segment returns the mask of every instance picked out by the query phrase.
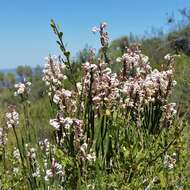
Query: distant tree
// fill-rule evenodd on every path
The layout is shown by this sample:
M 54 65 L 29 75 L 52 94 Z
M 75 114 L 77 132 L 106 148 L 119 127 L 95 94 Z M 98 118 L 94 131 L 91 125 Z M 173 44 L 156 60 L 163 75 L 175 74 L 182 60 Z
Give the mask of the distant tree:
M 5 78 L 5 76 L 3 72 L 0 72 L 0 86 L 4 86 Z
M 131 44 L 131 43 L 135 43 L 139 42 L 139 37 L 131 32 L 130 33 L 128 39 L 128 43 Z
M 16 71 L 18 76 L 19 76 L 22 82 L 24 80 L 24 78 L 28 78 L 32 77 L 32 71 L 31 67 L 26 65 L 24 66 L 21 65 L 17 67 Z
M 162 38 L 157 37 L 155 38 L 143 39 L 141 43 L 141 48 L 144 54 L 148 56 L 150 58 L 151 62 L 154 67 L 159 67 L 163 61 L 163 57 L 170 51 L 171 51 L 168 47 L 167 42 L 162 40 Z
M 121 54 L 125 52 L 126 52 L 126 47 L 130 46 L 129 45 L 129 41 L 127 36 L 123 36 L 125 37 L 122 37 L 118 39 L 112 41 L 109 48 L 111 52 L 112 52 L 116 51 L 121 53 Z
M 88 61 L 90 54 L 91 49 L 87 44 L 82 50 L 77 53 L 76 59 L 76 63 L 79 64 L 86 63 L 84 62 Z
M 42 75 L 42 67 L 39 65 L 38 65 L 34 68 L 34 72 L 33 76 L 35 80 L 40 80 Z
M 24 66 L 21 65 L 17 67 L 16 70 L 18 76 L 20 77 L 21 81 L 23 81 L 24 77 Z
M 81 69 L 80 68 L 81 64 L 82 64 L 88 61 L 90 57 L 91 51 L 91 49 L 87 44 L 84 48 L 77 53 L 75 59 L 72 61 L 73 65 L 72 63 L 73 77 L 74 75 L 76 79 L 80 78 L 80 77 L 82 73 Z M 68 75 L 70 75 L 69 72 Z
M 11 73 L 7 73 L 5 77 L 6 85 L 7 88 L 12 88 L 16 82 L 16 79 L 15 74 Z
M 184 21 L 186 19 L 185 25 L 186 24 L 190 24 L 190 8 L 182 8 L 184 9 L 180 9 L 179 12 L 181 15 Z
M 24 74 L 26 78 L 28 78 L 32 77 L 32 68 L 29 66 L 25 65 L 24 68 Z

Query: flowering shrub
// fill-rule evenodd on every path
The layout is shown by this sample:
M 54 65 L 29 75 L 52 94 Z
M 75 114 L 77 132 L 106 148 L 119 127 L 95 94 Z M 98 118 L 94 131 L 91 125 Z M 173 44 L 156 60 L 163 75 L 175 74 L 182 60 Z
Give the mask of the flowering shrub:
M 24 130 L 19 133 L 19 115 L 14 106 L 10 106 L 6 115 L 6 125 L 7 129 L 12 127 L 16 141 L 16 147 L 13 148 L 12 155 L 8 155 L 4 150 L 3 155 L 9 157 L 9 165 L 11 165 L 9 172 L 14 171 L 13 175 L 7 172 L 7 176 L 13 176 L 13 182 L 18 181 L 3 189 L 19 188 L 16 183 L 22 183 L 24 189 L 120 189 L 148 189 L 153 185 L 159 188 L 164 187 L 170 187 L 163 183 L 163 175 L 160 171 L 166 170 L 169 172 L 173 170 L 177 164 L 179 153 L 174 145 L 184 127 L 182 122 L 177 126 L 174 119 L 176 115 L 176 104 L 169 101 L 172 90 L 176 83 L 174 79 L 175 63 L 173 55 L 165 55 L 166 66 L 161 71 L 152 68 L 148 57 L 141 52 L 139 45 L 133 45 L 126 47 L 126 51 L 122 57 L 117 58 L 117 63 L 123 66 L 118 72 L 114 72 L 112 63 L 107 54 L 109 43 L 108 33 L 106 32 L 107 24 L 103 23 L 99 26 L 92 29 L 93 33 L 99 33 L 101 45 L 100 54 L 100 58 L 96 59 L 92 52 L 87 62 L 82 64 L 82 74 L 80 80 L 73 75 L 73 65 L 70 58 L 70 52 L 66 50 L 62 37 L 63 34 L 52 20 L 51 26 L 58 39 L 57 42 L 64 56 L 50 56 L 46 59 L 46 63 L 43 72 L 43 80 L 47 87 L 47 94 L 49 98 L 50 104 L 49 110 L 45 110 L 50 115 L 49 124 L 52 128 L 52 139 L 39 139 L 36 133 L 36 129 L 30 117 L 30 104 L 29 100 L 31 83 L 27 81 L 15 85 L 15 95 L 20 97 L 23 113 L 21 116 Z M 5 148 L 7 141 L 7 131 L 5 127 L 0 130 L 0 144 Z M 67 88 L 65 82 L 69 82 L 71 87 Z M 153 167 L 155 162 L 159 163 L 157 168 Z M 171 146 L 175 152 L 171 153 L 169 150 Z M 168 141 L 168 137 L 172 137 L 172 141 Z M 5 184 L 8 178 L 3 178 Z M 156 172 L 160 172 L 158 178 Z M 7 163 L 4 159 L 5 167 Z

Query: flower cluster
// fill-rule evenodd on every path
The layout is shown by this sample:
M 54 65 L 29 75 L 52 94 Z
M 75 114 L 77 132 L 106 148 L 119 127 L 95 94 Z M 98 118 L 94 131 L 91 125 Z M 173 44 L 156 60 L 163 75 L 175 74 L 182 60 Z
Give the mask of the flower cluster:
M 75 113 L 77 108 L 76 107 L 76 101 L 72 96 L 72 92 L 68 90 L 62 89 L 60 90 L 56 90 L 54 95 L 53 98 L 53 102 L 59 106 L 59 109 L 63 111 L 63 110 L 67 110 L 68 113 Z
M 30 161 L 37 159 L 36 158 L 36 149 L 35 148 L 31 148 L 28 150 L 28 154 L 27 155 Z
M 63 115 L 59 114 L 58 114 L 56 119 L 51 119 L 50 121 L 50 125 L 52 126 L 58 131 L 57 140 L 59 143 L 61 140 L 61 139 L 72 133 L 74 133 L 74 139 L 75 143 L 80 142 L 80 141 L 83 137 L 83 124 L 82 120 L 67 117 L 63 117 Z M 61 134 L 59 133 L 60 131 L 61 133 Z
M 43 78 L 42 78 L 45 82 L 49 89 L 49 94 L 50 94 L 54 91 L 58 89 L 59 89 L 62 84 L 63 80 L 65 80 L 67 78 L 65 74 L 65 70 L 66 66 L 62 63 L 61 64 L 60 56 L 59 58 L 55 56 L 53 57 L 49 57 L 45 59 L 46 61 L 45 67 L 43 71 Z
M 14 106 L 9 106 L 8 109 L 9 110 L 6 114 L 7 126 L 8 128 L 17 127 L 19 123 L 19 115 L 17 111 L 16 112 L 16 107 Z
M 64 177 L 65 173 L 65 171 L 62 165 L 60 164 L 53 158 L 52 161 L 50 169 L 47 169 L 46 172 L 45 180 L 47 181 L 51 178 L 54 178 L 56 176 Z
M 170 55 L 171 54 L 166 54 L 164 57 L 164 58 L 167 63 L 168 68 L 173 69 L 175 62 L 174 56 Z M 175 55 L 175 57 L 181 56 L 179 55 Z
M 16 96 L 22 96 L 22 97 L 26 96 L 26 98 L 29 94 L 31 90 L 30 86 L 31 88 L 31 82 L 24 81 L 24 83 L 21 83 L 21 82 L 17 84 L 14 85 L 16 86 L 14 86 L 16 90 L 14 94 Z
M 149 61 L 148 57 L 142 54 L 138 47 L 136 48 L 130 49 L 121 57 L 116 60 L 123 63 L 123 67 L 119 75 L 118 75 L 111 70 L 105 62 L 100 61 L 96 64 L 92 64 L 87 61 L 83 66 L 84 74 L 83 78 L 84 84 L 84 91 L 87 95 L 90 90 L 92 94 L 92 99 L 97 108 L 101 107 L 109 101 L 113 107 L 115 101 L 117 105 L 122 104 L 122 107 L 126 108 L 131 107 L 137 107 L 141 106 L 146 105 L 151 102 L 162 102 L 164 105 L 168 96 L 170 95 L 172 87 L 175 87 L 176 82 L 173 78 L 173 69 L 171 68 L 165 71 L 159 71 L 156 69 L 152 71 Z
M 159 101 L 164 103 L 166 100 L 169 94 L 170 96 L 171 89 L 174 85 L 175 87 L 176 82 L 172 80 L 173 72 L 174 71 L 170 70 L 159 72 L 159 71 L 155 69 L 149 74 L 144 78 L 138 77 L 140 78 L 131 78 L 126 81 L 123 85 L 123 89 L 121 89 L 121 92 L 127 97 L 126 102 L 126 106 L 134 106 L 138 104 L 143 104 L 143 103 L 147 104 L 151 102 Z
M 13 160 L 13 175 L 17 176 L 17 174 L 18 176 L 21 171 L 19 166 L 21 161 L 20 153 L 18 148 L 14 147 L 14 149 L 12 153 L 14 159 Z
M 174 58 L 168 55 L 164 58 L 167 59 L 167 65 L 166 70 L 159 71 L 156 69 L 152 70 L 147 56 L 143 55 L 138 47 L 131 49 L 125 54 L 117 60 L 123 63 L 123 67 L 120 73 L 120 90 L 122 99 L 120 99 L 120 104 L 121 102 L 123 108 L 128 111 L 132 111 L 133 115 L 140 115 L 137 117 L 141 117 L 142 115 L 146 116 L 144 109 L 152 105 L 151 109 L 155 109 L 155 115 L 158 110 L 162 110 L 163 114 L 162 120 L 164 124 L 168 126 L 172 123 L 173 117 L 176 112 L 174 104 L 168 104 L 167 100 L 171 92 L 172 88 L 176 85 L 176 81 L 173 80 L 174 70 Z M 161 117 L 157 113 L 158 120 L 161 121 Z
M 44 151 L 46 156 L 48 156 L 50 153 L 50 143 L 48 139 L 43 139 L 45 140 L 39 141 L 39 146 L 42 151 Z
M 143 54 L 142 55 L 138 45 L 134 45 L 131 49 L 127 49 L 127 53 L 124 53 L 122 57 L 118 57 L 116 60 L 117 62 L 121 62 L 123 65 L 122 71 L 121 74 L 121 78 L 123 78 L 123 80 L 128 79 L 135 77 L 143 77 L 150 73 L 151 71 L 151 67 L 149 62 L 149 58 Z
M 4 128 L 0 128 L 0 147 L 5 145 L 7 141 L 7 134 Z
M 173 169 L 175 167 L 177 159 L 177 157 L 176 153 L 173 153 L 171 156 L 167 154 L 164 156 L 164 166 L 169 169 Z
M 107 28 L 107 24 L 108 23 L 104 22 L 100 24 L 99 28 L 97 27 L 93 27 L 92 30 L 93 33 L 99 32 L 100 34 L 100 39 L 102 47 L 108 47 L 108 40 L 109 42 L 108 34 L 109 33 L 105 32 L 106 26 Z
M 162 118 L 166 126 L 170 126 L 173 121 L 174 117 L 175 116 L 177 112 L 175 108 L 176 107 L 176 103 L 168 103 L 168 104 L 163 106 L 164 114 L 163 113 L 163 118 Z
M 83 71 L 83 77 L 81 81 L 77 83 L 77 87 L 79 96 L 82 92 L 84 97 L 88 97 L 91 101 L 91 104 L 95 106 L 98 114 L 100 110 L 111 109 L 115 107 L 122 108 L 125 115 L 127 111 L 132 111 L 136 118 L 139 113 L 142 117 L 145 106 L 159 104 L 160 109 L 165 113 L 162 119 L 166 124 L 166 119 L 170 125 L 176 112 L 174 108 L 176 106 L 170 107 L 174 104 L 168 104 L 167 100 L 171 92 L 172 88 L 176 85 L 176 81 L 173 80 L 174 68 L 174 60 L 172 56 L 168 55 L 164 58 L 167 60 L 167 67 L 168 69 L 160 71 L 151 68 L 148 57 L 141 53 L 138 45 L 133 45 L 121 58 L 117 58 L 118 62 L 122 63 L 123 67 L 119 73 L 114 73 L 109 64 L 100 59 L 99 59 L 96 65 L 92 59 L 82 65 Z M 72 126 L 74 122 L 72 118 L 68 119 L 67 115 L 74 117 L 77 109 L 76 105 L 78 101 L 76 96 L 77 92 L 71 91 L 62 88 L 54 90 L 54 94 L 53 99 L 54 103 L 58 105 L 59 110 L 56 118 L 51 120 L 50 123 L 54 128 L 59 130 L 64 127 L 68 131 L 68 126 Z M 85 105 L 85 101 L 83 98 L 81 105 Z M 66 135 L 66 133 L 62 131 L 62 137 Z M 102 29 L 104 29 L 106 25 L 102 25 Z M 72 129 L 76 129 L 76 127 L 72 127 Z
M 40 170 L 40 165 L 37 159 L 37 149 L 33 147 L 30 147 L 29 144 L 25 144 L 26 152 L 27 152 L 26 156 L 28 159 L 30 168 L 32 172 L 32 176 L 35 177 L 41 177 Z
M 83 143 L 80 147 L 80 157 L 82 160 L 86 160 L 94 162 L 95 160 L 96 162 L 96 157 L 95 152 L 90 151 L 90 153 L 88 153 L 88 144 L 87 143 Z
M 19 160 L 20 158 L 20 156 L 19 149 L 18 149 L 15 147 L 14 146 L 13 157 L 16 159 L 14 160 Z
M 80 141 L 83 137 L 83 121 L 78 119 L 74 117 L 76 110 L 77 112 L 76 99 L 76 95 L 77 93 L 64 89 L 62 83 L 66 78 L 65 74 L 66 70 L 65 65 L 61 63 L 59 59 L 49 57 L 44 70 L 44 75 L 43 79 L 49 87 L 49 89 L 53 98 L 53 102 L 57 105 L 58 109 L 57 113 L 56 118 L 52 119 L 50 119 L 50 125 L 53 126 L 56 131 L 56 137 L 57 141 L 59 144 L 65 141 L 67 136 L 70 135 L 74 134 L 74 144 L 78 147 L 80 143 Z M 78 88 L 80 88 L 78 82 L 77 87 Z M 68 114 L 71 117 L 67 117 Z
M 108 66 L 108 64 L 100 60 L 99 59 L 98 65 L 87 62 L 83 65 L 84 75 L 82 80 L 84 81 L 84 92 L 87 96 L 90 90 L 92 95 L 92 100 L 96 107 L 98 109 L 103 108 L 104 104 L 109 105 L 114 105 L 115 99 L 116 101 L 119 97 L 119 91 L 118 87 L 119 85 L 119 81 L 117 78 L 117 74 L 112 72 L 112 71 Z

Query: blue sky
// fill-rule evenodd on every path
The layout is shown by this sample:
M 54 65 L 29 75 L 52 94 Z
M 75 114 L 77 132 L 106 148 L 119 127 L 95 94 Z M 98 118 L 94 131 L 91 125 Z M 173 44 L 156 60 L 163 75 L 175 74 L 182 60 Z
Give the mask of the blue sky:
M 123 35 L 127 35 L 131 32 L 142 35 L 147 31 L 151 30 L 152 26 L 160 28 L 162 27 L 166 27 L 166 13 L 174 13 L 178 18 L 177 13 L 178 9 L 186 7 L 190 7 L 190 0 L 92 0 L 39 0 L 0 0 L 0 69 L 14 68 L 19 65 L 24 64 L 30 65 L 33 67 L 38 64 L 43 65 L 44 61 L 44 57 L 50 54 L 60 54 L 56 44 L 54 36 L 49 26 L 50 19 L 53 18 L 57 23 L 61 25 L 64 32 L 64 39 L 72 53 L 73 58 L 78 51 L 87 44 L 98 49 L 99 45 L 98 37 L 91 33 L 91 28 L 102 21 L 106 21 L 109 26 L 108 30 L 110 35 L 110 39 L 114 39 Z

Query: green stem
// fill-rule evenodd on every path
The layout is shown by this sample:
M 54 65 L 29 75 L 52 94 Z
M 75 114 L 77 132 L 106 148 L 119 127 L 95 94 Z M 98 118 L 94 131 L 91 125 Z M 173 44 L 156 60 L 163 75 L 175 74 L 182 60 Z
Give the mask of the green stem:
M 30 178 L 27 174 L 26 169 L 24 162 L 24 160 L 21 149 L 18 137 L 16 131 L 14 124 L 12 127 L 13 127 L 13 131 L 16 139 L 17 145 L 19 152 L 19 154 L 20 156 L 23 169 L 24 175 L 28 177 L 27 178 L 29 182 L 30 186 L 32 190 L 34 189 L 32 183 L 32 182 Z

